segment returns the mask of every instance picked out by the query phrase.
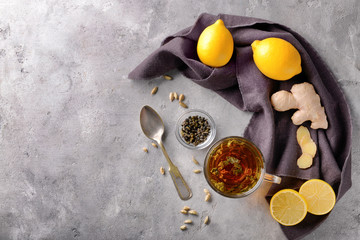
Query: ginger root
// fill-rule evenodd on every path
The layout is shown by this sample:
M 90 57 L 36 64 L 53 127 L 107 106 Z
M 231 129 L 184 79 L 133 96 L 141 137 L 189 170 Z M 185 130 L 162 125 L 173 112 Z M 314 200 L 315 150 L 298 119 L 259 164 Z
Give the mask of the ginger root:
M 313 158 L 316 156 L 317 147 L 315 143 L 312 139 L 309 131 L 306 127 L 302 126 L 300 126 L 297 131 L 297 141 L 300 146 L 302 151 L 302 155 L 298 158 L 297 163 L 298 167 L 302 169 L 310 168 L 313 162 Z
M 282 90 L 275 93 L 271 96 L 271 103 L 276 111 L 286 111 L 292 109 L 300 109 L 294 113 L 291 119 L 295 125 L 300 125 L 304 122 L 308 120 L 312 122 L 310 127 L 313 129 L 321 128 L 326 129 L 328 128 L 328 123 L 324 108 L 321 105 L 319 96 L 316 92 L 312 84 L 304 82 L 305 83 L 297 84 L 293 85 L 290 92 Z
M 302 169 L 306 169 L 312 166 L 313 160 L 312 156 L 310 154 L 304 153 L 298 158 L 297 163 L 298 167 Z

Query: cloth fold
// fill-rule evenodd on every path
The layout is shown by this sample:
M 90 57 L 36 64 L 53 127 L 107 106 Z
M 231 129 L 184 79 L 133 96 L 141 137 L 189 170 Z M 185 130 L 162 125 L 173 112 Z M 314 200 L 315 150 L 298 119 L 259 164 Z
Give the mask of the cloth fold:
M 323 179 L 333 187 L 339 200 L 351 186 L 351 133 L 352 129 L 350 112 L 345 97 L 337 83 L 336 79 L 317 53 L 305 39 L 295 32 L 285 26 L 260 19 L 246 17 L 221 14 L 217 16 L 205 13 L 197 19 L 194 25 L 164 39 L 160 47 L 149 56 L 129 74 L 129 79 L 151 79 L 162 75 L 176 67 L 183 75 L 203 87 L 213 90 L 239 109 L 245 111 L 250 111 L 254 113 L 243 135 L 254 142 L 264 154 L 267 172 L 284 178 L 280 185 L 273 184 L 267 196 L 268 199 L 279 190 L 285 188 L 297 189 L 306 180 L 314 178 Z M 279 90 L 290 90 L 293 84 L 307 82 L 312 84 L 319 95 L 326 112 L 329 124 L 329 129 L 310 129 L 307 121 L 303 125 L 309 128 L 311 135 L 318 147 L 312 168 L 304 170 L 297 168 L 296 159 L 301 155 L 301 150 L 296 141 L 296 131 L 298 127 L 292 123 L 291 118 L 294 111 L 278 112 L 273 109 L 270 102 L 270 95 Z M 302 73 L 287 81 L 274 81 L 264 76 L 257 68 L 253 60 L 251 44 L 254 40 L 261 40 L 270 37 L 276 37 L 284 39 L 294 45 L 301 55 L 302 63 Z M 196 50 L 197 40 L 202 31 L 208 26 L 214 23 L 219 18 L 223 20 L 233 37 L 235 46 L 234 54 L 228 64 L 220 68 L 212 68 L 201 63 L 198 58 Z M 281 226 L 284 233 L 289 239 L 301 238 L 317 227 L 328 215 L 318 216 L 309 214 L 303 222 L 295 226 L 289 227 Z

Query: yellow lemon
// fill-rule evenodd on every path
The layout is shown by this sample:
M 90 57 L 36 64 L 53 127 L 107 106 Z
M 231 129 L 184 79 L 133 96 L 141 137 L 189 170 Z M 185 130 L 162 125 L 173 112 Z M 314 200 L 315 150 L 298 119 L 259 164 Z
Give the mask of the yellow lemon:
M 285 226 L 292 226 L 297 224 L 301 222 L 305 217 L 307 213 L 307 205 L 305 199 L 297 191 L 290 189 L 283 189 L 275 194 L 271 199 L 270 204 L 270 212 L 272 216 L 276 221 Z
M 308 206 L 308 212 L 309 212 L 315 215 L 321 215 L 326 214 L 332 210 L 334 206 L 336 201 L 336 197 L 335 193 L 333 189 L 329 184 L 322 180 L 318 179 L 312 179 L 305 182 L 300 188 L 299 193 L 306 199 Z
M 199 37 L 197 47 L 197 53 L 199 58 L 201 62 L 209 66 L 214 67 L 221 67 L 227 64 L 231 58 L 233 53 L 234 46 L 234 42 L 231 34 L 229 30 L 225 26 L 223 21 L 220 19 L 213 24 L 204 29 L 204 30 Z
M 251 45 L 253 52 L 253 58 L 256 65 L 261 72 L 266 76 L 272 79 L 284 81 L 289 79 L 298 74 L 302 71 L 301 64 L 301 58 L 299 53 L 295 47 L 291 44 L 283 39 L 277 38 L 267 38 L 263 40 L 255 40 Z

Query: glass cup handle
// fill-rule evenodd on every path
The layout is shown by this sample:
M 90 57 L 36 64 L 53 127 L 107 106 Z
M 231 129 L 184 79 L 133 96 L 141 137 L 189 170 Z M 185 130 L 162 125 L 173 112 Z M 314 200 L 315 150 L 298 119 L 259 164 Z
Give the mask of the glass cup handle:
M 279 184 L 281 183 L 281 177 L 280 177 L 266 173 L 265 172 L 264 180 L 268 182 Z

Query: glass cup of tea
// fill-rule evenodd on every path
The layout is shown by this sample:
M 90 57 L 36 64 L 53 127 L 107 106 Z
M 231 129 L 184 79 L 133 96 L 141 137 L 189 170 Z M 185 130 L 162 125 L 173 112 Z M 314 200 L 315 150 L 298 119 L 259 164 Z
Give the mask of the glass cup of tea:
M 213 190 L 224 196 L 232 198 L 238 198 L 247 196 L 254 192 L 261 184 L 263 180 L 278 184 L 282 181 L 280 177 L 266 173 L 263 155 L 254 143 L 244 138 L 235 136 L 231 136 L 222 139 L 213 144 L 208 151 L 204 163 L 204 172 L 206 180 Z

